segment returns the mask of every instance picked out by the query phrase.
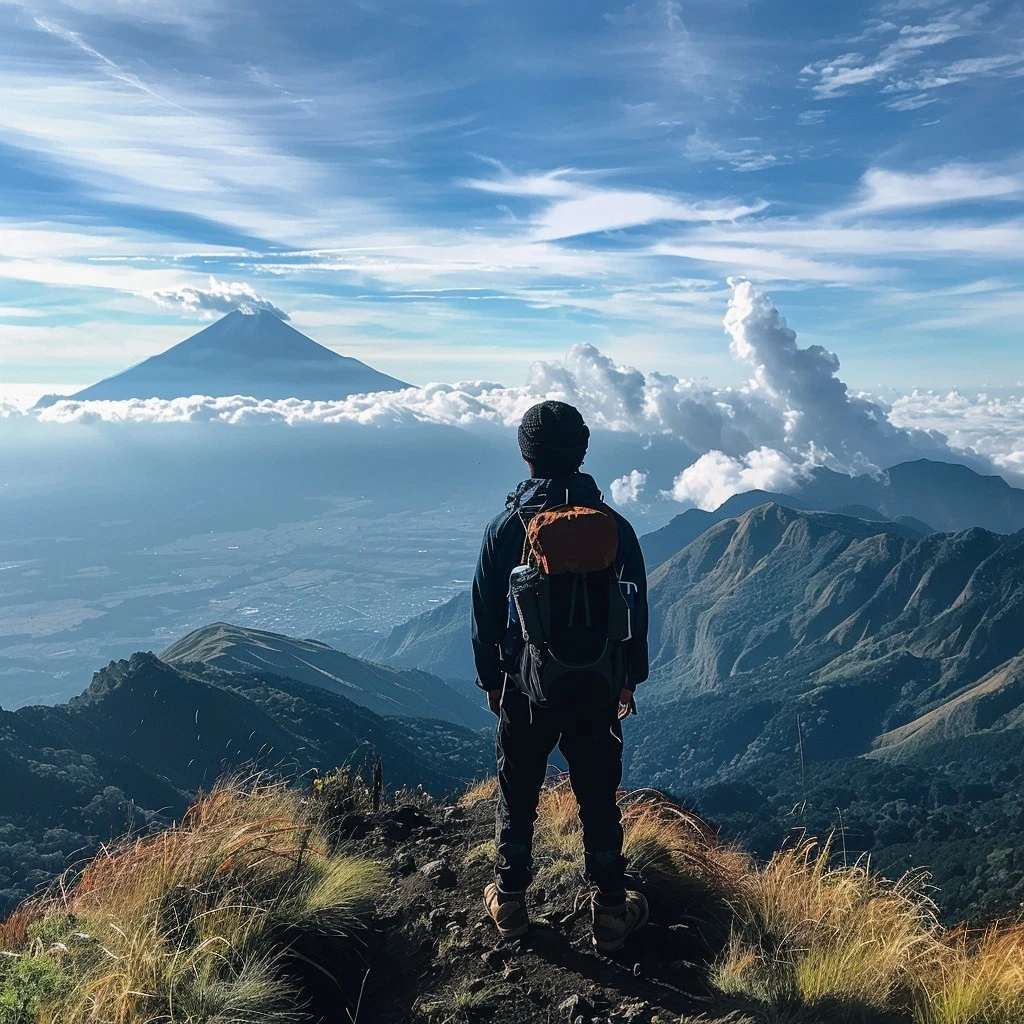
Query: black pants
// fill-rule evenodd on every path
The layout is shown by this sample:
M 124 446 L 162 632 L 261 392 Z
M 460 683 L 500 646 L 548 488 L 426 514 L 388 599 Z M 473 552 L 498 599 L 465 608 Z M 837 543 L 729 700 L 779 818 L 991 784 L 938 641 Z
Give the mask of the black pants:
M 497 860 L 495 874 L 503 892 L 523 892 L 532 881 L 532 840 L 540 790 L 545 778 L 549 755 L 557 744 L 569 766 L 571 786 L 578 802 L 583 832 L 587 876 L 603 894 L 623 891 L 626 861 L 622 855 L 623 836 L 616 798 L 622 774 L 622 733 L 615 704 L 597 709 L 555 709 L 535 707 L 526 695 L 508 685 L 503 697 L 496 741 L 499 794 L 496 829 Z

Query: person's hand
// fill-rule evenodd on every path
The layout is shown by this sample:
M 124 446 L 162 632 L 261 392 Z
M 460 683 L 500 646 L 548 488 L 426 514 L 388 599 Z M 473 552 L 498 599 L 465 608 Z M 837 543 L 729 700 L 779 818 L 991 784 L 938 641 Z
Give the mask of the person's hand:
M 488 707 L 495 715 L 500 717 L 501 701 L 503 690 L 499 688 L 487 692 L 487 701 Z
M 623 720 L 631 714 L 634 710 L 634 698 L 633 691 L 623 688 L 620 693 L 618 699 L 618 706 L 617 715 L 619 721 Z

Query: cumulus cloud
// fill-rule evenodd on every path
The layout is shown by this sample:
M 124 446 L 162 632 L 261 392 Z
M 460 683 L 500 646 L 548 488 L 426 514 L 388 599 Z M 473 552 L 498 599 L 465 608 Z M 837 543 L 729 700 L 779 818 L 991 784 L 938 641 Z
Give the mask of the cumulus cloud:
M 951 447 L 940 432 L 895 426 L 888 417 L 888 407 L 866 396 L 852 394 L 838 375 L 839 357 L 818 344 L 800 348 L 796 334 L 768 298 L 745 279 L 729 279 L 734 291 L 724 322 L 733 354 L 751 366 L 754 374 L 746 389 L 748 396 L 760 398 L 776 412 L 785 449 L 804 453 L 838 469 L 851 470 L 885 466 L 912 458 L 949 456 Z
M 175 289 L 147 292 L 147 297 L 159 305 L 181 309 L 193 314 L 197 313 L 208 319 L 240 309 L 244 311 L 266 310 L 286 321 L 290 319 L 288 313 L 258 293 L 248 283 L 221 281 L 210 275 L 208 288 L 185 286 Z
M 637 503 L 647 482 L 647 474 L 634 468 L 630 473 L 616 479 L 611 483 L 610 488 L 613 500 L 617 505 L 624 506 Z
M 615 446 L 602 442 L 600 452 L 617 451 L 622 463 L 609 466 L 612 498 L 619 504 L 637 501 L 642 488 L 680 502 L 708 506 L 752 486 L 783 491 L 816 465 L 852 473 L 875 472 L 902 461 L 925 457 L 964 463 L 982 471 L 1024 472 L 1024 403 L 916 394 L 891 406 L 864 394 L 854 394 L 840 378 L 838 356 L 819 345 L 803 346 L 769 298 L 743 279 L 735 279 L 724 323 L 733 355 L 751 369 L 745 386 L 720 388 L 666 374 L 648 373 L 620 364 L 591 345 L 575 346 L 562 361 L 534 363 L 523 386 L 509 387 L 483 380 L 353 396 L 339 401 L 261 400 L 238 396 L 104 402 L 62 401 L 29 415 L 43 422 L 285 424 L 294 426 L 349 424 L 380 428 L 440 424 L 493 435 L 513 430 L 528 407 L 544 397 L 578 405 L 593 429 L 617 436 Z
M 717 451 L 707 453 L 677 476 L 673 484 L 671 495 L 678 502 L 713 511 L 733 495 L 755 489 L 784 493 L 797 483 L 802 469 L 781 452 L 767 447 L 762 447 L 739 458 L 734 458 Z
M 916 391 L 893 402 L 890 413 L 891 421 L 899 427 L 938 430 L 947 435 L 952 445 L 961 450 L 972 450 L 987 457 L 1001 474 L 1017 486 L 1024 485 L 1024 396 L 995 396 L 987 394 L 969 395 L 954 391 L 944 393 Z

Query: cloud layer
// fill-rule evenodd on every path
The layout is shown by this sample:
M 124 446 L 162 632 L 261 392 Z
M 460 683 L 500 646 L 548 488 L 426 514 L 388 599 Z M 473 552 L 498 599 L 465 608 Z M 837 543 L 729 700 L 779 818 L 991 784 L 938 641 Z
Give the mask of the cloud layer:
M 613 500 L 622 505 L 638 501 L 668 444 L 693 453 L 689 465 L 677 463 L 666 481 L 650 480 L 665 498 L 712 509 L 734 493 L 755 487 L 783 491 L 814 465 L 849 472 L 873 472 L 904 460 L 924 457 L 961 462 L 1024 481 L 1024 401 L 915 393 L 892 406 L 865 395 L 853 394 L 839 376 L 839 357 L 819 345 L 802 346 L 770 299 L 745 280 L 735 278 L 724 322 L 732 355 L 747 367 L 751 378 L 740 388 L 722 388 L 620 365 L 591 345 L 574 346 L 561 362 L 535 362 L 524 386 L 511 388 L 485 381 L 437 384 L 395 392 L 361 395 L 333 402 L 261 401 L 244 397 L 190 397 L 173 401 L 61 402 L 26 416 L 7 406 L 6 417 L 47 423 L 150 423 L 215 422 L 227 424 L 348 425 L 411 427 L 424 423 L 448 425 L 479 432 L 511 431 L 529 406 L 541 398 L 555 398 L 577 404 L 593 428 L 629 439 L 628 462 L 610 485 Z

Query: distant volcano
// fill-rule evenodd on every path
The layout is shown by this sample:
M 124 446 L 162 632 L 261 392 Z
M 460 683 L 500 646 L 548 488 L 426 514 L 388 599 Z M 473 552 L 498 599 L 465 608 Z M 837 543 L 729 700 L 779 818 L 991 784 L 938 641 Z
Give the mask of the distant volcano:
M 238 309 L 166 351 L 72 395 L 79 400 L 171 399 L 195 395 L 218 396 L 242 395 L 265 399 L 335 400 L 361 393 L 398 390 L 410 386 L 353 358 L 342 356 L 310 339 L 268 311 L 244 312 Z

